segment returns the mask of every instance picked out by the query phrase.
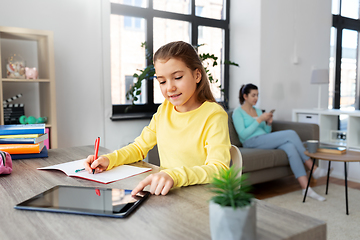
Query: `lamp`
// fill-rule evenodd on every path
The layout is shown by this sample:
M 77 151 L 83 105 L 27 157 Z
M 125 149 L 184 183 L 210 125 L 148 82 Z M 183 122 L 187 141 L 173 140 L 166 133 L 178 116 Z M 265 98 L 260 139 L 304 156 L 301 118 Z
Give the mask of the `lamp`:
M 311 80 L 311 84 L 327 84 L 329 83 L 329 70 L 327 69 L 315 69 L 312 71 Z M 321 86 L 319 85 L 318 102 L 318 109 L 320 109 L 321 95 Z

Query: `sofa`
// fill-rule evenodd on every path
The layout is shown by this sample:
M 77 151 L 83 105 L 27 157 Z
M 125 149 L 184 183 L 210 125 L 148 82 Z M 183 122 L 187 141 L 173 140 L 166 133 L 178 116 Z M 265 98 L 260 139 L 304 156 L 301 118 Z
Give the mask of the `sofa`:
M 288 176 L 293 175 L 288 160 L 286 153 L 282 150 L 278 149 L 272 149 L 270 150 L 264 149 L 244 148 L 239 139 L 232 120 L 232 111 L 228 111 L 228 116 L 229 132 L 231 144 L 237 146 L 242 154 L 243 164 L 243 173 L 249 173 L 249 177 L 248 179 L 251 184 L 266 182 Z M 272 131 L 289 130 L 294 130 L 299 135 L 300 139 L 304 142 L 308 140 L 319 140 L 319 126 L 316 124 L 305 123 L 286 121 L 274 120 L 272 124 Z
M 288 160 L 286 153 L 282 150 L 278 149 L 264 150 L 266 149 L 258 149 L 244 148 L 240 142 L 232 121 L 232 111 L 228 111 L 228 116 L 229 132 L 231 144 L 237 146 L 242 154 L 243 166 L 243 173 L 249 173 L 248 181 L 252 184 L 256 184 L 273 180 L 288 176 L 293 175 Z M 288 130 L 290 129 L 296 131 L 303 142 L 310 139 L 319 140 L 319 126 L 316 124 L 305 123 L 285 121 L 274 120 L 272 124 L 272 131 Z M 160 162 L 156 145 L 148 154 L 148 161 L 153 164 L 159 166 Z

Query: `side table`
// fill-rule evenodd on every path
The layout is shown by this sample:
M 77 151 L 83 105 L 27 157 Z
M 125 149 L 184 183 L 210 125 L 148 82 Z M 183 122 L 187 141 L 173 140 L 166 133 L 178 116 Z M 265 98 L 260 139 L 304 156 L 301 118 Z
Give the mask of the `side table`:
M 310 153 L 307 151 L 305 151 L 305 154 L 310 157 L 313 161 L 312 167 L 310 172 L 307 186 L 303 200 L 304 203 L 305 201 L 312 174 L 314 167 L 316 158 L 317 159 L 325 160 L 329 161 L 327 177 L 326 188 L 326 193 L 327 195 L 328 191 L 329 178 L 331 161 L 344 162 L 345 187 L 346 209 L 346 214 L 349 215 L 348 206 L 348 196 L 347 175 L 347 170 L 346 163 L 349 162 L 360 162 L 360 152 L 347 150 L 346 153 L 342 154 L 322 153 L 318 152 L 314 153 Z

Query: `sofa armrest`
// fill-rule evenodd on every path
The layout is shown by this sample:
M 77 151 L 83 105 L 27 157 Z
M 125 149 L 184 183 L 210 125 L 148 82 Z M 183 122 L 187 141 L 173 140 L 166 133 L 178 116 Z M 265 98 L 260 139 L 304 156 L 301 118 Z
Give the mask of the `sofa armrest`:
M 294 130 L 299 136 L 302 141 L 313 140 L 319 140 L 319 126 L 318 124 L 306 123 L 296 122 L 286 121 L 274 120 L 272 124 L 272 131 L 289 130 Z

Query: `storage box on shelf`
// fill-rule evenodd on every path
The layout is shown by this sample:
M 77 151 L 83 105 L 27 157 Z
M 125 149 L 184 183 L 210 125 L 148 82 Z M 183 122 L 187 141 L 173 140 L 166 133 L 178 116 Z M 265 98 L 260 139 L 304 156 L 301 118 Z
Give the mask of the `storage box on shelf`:
M 326 109 L 322 110 L 314 109 L 293 109 L 292 121 L 300 122 L 306 119 L 313 119 L 313 123 L 319 124 L 320 130 L 320 142 L 333 145 L 340 146 L 345 146 L 349 149 L 360 150 L 360 110 L 348 111 L 334 109 L 332 110 Z M 339 118 L 348 118 L 347 130 L 338 131 Z
M 2 106 L 4 98 L 17 94 L 23 89 L 23 96 L 22 101 L 25 102 L 25 113 L 27 116 L 32 115 L 38 117 L 47 117 L 48 119 L 46 126 L 50 131 L 50 144 L 52 148 L 57 148 L 57 132 L 55 82 L 54 58 L 53 37 L 53 33 L 49 31 L 27 29 L 23 28 L 7 27 L 0 26 L 0 106 Z M 19 54 L 24 58 L 26 66 L 31 67 L 36 67 L 38 70 L 38 79 L 13 79 L 7 77 L 6 66 L 9 52 Z M 4 126 L 4 108 L 0 107 L 0 124 Z

